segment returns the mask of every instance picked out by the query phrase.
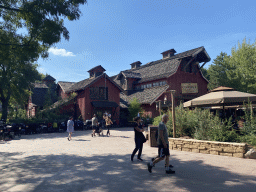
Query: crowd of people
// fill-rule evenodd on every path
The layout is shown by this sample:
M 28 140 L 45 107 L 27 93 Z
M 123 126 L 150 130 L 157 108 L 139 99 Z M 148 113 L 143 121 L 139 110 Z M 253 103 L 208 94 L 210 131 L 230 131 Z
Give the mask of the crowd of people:
M 169 119 L 168 115 L 164 114 L 160 123 L 159 122 L 157 138 L 158 149 L 158 153 L 157 157 L 151 159 L 151 162 L 147 163 L 148 171 L 151 173 L 154 166 L 159 162 L 163 160 L 165 160 L 165 170 L 166 174 L 172 174 L 176 172 L 171 169 L 174 166 L 169 164 L 169 159 L 170 155 L 169 148 L 168 133 L 166 125 Z M 135 154 L 138 152 L 137 156 L 137 160 L 140 161 L 144 161 L 141 157 L 143 148 L 143 144 L 147 141 L 143 133 L 145 131 L 143 125 L 142 120 L 139 116 L 134 118 L 134 131 L 135 148 L 132 153 L 131 156 L 131 160 L 133 163 Z M 99 122 L 97 118 L 96 114 L 94 114 L 92 120 L 92 138 L 96 133 L 101 134 L 102 130 L 99 126 Z M 105 125 L 107 129 L 107 134 L 105 135 L 109 136 L 110 134 L 110 130 L 111 126 L 113 123 L 111 119 L 111 114 L 105 113 L 103 115 L 103 120 Z M 69 142 L 71 140 L 72 132 L 74 132 L 74 126 L 73 117 L 70 117 L 70 118 L 67 123 L 67 132 L 69 133 L 68 138 Z
M 111 119 L 111 114 L 110 114 L 106 112 L 103 115 L 102 125 L 100 128 L 100 123 L 98 119 L 96 114 L 94 114 L 92 120 L 91 118 L 92 124 L 92 137 L 97 135 L 96 134 L 96 133 L 101 134 L 103 135 L 103 131 L 102 127 L 106 127 L 107 128 L 107 132 L 106 135 L 109 136 L 110 136 L 110 129 L 113 124 L 112 120 Z M 71 139 L 72 134 L 74 131 L 74 124 L 73 117 L 70 117 L 67 123 L 67 131 L 69 134 L 67 139 L 70 141 L 72 138 Z

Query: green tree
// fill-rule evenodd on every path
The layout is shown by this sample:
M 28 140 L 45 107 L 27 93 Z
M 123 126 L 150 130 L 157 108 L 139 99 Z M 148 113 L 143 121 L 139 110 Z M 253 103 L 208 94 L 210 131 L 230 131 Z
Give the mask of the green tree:
M 142 111 L 141 105 L 138 101 L 137 98 L 134 98 L 130 103 L 129 107 L 128 108 L 129 114 L 130 112 L 129 118 L 131 122 L 135 116 L 136 117 L 140 111 L 141 113 Z
M 30 50 L 25 47 L 26 51 L 22 51 L 22 47 L 18 47 L 14 49 L 10 46 L 5 46 L 5 49 L 1 48 L 4 46 L 0 46 L 0 100 L 2 104 L 2 118 L 7 119 L 7 111 L 9 103 L 11 97 L 15 99 L 18 104 L 22 105 L 26 104 L 24 102 L 28 99 L 29 93 L 28 88 L 32 82 L 33 82 L 37 79 L 39 79 L 39 75 L 37 70 L 37 66 L 34 61 L 29 54 L 25 54 L 23 53 Z M 12 40 L 13 42 L 17 42 L 17 38 L 9 34 L 5 33 L 1 33 L 4 31 L 0 31 L 1 34 L 0 37 L 0 42 L 4 42 L 8 38 Z
M 230 67 L 234 70 L 227 71 L 228 78 L 233 81 L 232 82 L 232 86 L 236 86 L 237 90 L 245 92 L 256 93 L 256 73 L 255 75 L 256 67 L 256 42 L 252 44 L 250 44 L 250 39 L 247 44 L 246 37 L 241 44 L 238 41 L 238 46 L 232 48 L 231 56 L 229 60 L 229 63 Z
M 255 72 L 256 68 L 256 48 L 255 43 L 251 44 L 249 40 L 248 43 L 245 38 L 242 43 L 238 42 L 238 46 L 233 47 L 230 56 L 225 53 L 221 52 L 221 53 L 214 61 L 212 65 L 208 68 L 207 72 L 210 78 L 210 83 L 208 86 L 209 90 L 220 86 L 225 86 L 234 88 L 240 91 L 245 92 L 256 93 L 256 76 Z
M 201 67 L 201 71 L 204 77 L 209 81 L 210 78 L 208 73 L 207 70 L 208 69 L 202 68 Z
M 210 65 L 207 71 L 208 79 L 210 82 L 208 85 L 208 89 L 211 90 L 217 87 L 222 86 L 228 86 L 228 82 L 227 75 L 226 73 L 229 67 L 228 66 L 228 60 L 230 57 L 226 54 L 228 53 L 221 52 L 214 60 L 212 65 Z
M 36 80 L 39 80 L 38 75 L 36 61 L 40 56 L 44 58 L 48 57 L 48 48 L 61 40 L 62 35 L 67 41 L 69 38 L 69 33 L 64 24 L 64 19 L 73 20 L 79 19 L 81 13 L 78 7 L 88 2 L 84 0 L 5 0 L 0 0 L 0 100 L 3 106 L 2 113 L 2 118 L 7 119 L 7 110 L 11 96 L 13 97 L 18 101 L 27 91 L 30 84 Z

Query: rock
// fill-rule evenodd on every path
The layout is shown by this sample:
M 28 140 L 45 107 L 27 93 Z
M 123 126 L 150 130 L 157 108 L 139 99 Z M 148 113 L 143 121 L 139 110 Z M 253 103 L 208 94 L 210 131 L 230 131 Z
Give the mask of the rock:
M 256 159 L 256 151 L 254 149 L 250 149 L 245 155 L 245 158 L 254 159 Z

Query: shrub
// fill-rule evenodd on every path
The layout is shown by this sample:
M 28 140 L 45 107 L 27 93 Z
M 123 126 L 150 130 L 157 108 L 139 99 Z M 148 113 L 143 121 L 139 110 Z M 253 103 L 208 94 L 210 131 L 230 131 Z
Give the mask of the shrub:
M 175 108 L 176 126 L 176 137 L 189 136 L 199 140 L 204 140 L 223 141 L 234 142 L 239 141 L 239 137 L 236 132 L 232 130 L 232 126 L 231 119 L 223 123 L 218 116 L 214 116 L 210 111 L 206 109 L 202 110 L 197 108 L 193 110 L 189 110 L 185 109 L 181 106 Z M 167 123 L 167 127 L 170 138 L 173 136 L 173 132 L 172 117 L 171 111 L 169 111 L 169 120 Z M 157 127 L 161 119 L 160 115 L 154 119 L 153 124 Z
M 158 116 L 153 119 L 153 124 L 154 126 L 158 126 L 161 121 L 161 116 Z
M 134 117 L 136 117 L 140 111 L 141 113 L 142 111 L 141 105 L 138 101 L 137 98 L 134 98 L 131 102 L 128 108 L 129 114 L 129 120 L 132 121 Z

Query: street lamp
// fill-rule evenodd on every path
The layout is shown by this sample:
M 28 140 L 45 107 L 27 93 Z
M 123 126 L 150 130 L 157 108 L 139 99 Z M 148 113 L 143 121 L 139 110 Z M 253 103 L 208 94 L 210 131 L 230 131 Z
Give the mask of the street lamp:
M 177 137 L 176 136 L 176 130 L 175 115 L 175 107 L 174 98 L 175 90 L 170 90 L 165 92 L 170 92 L 171 93 L 172 105 L 172 115 L 173 129 L 173 138 Z
M 157 100 L 159 101 L 156 101 L 156 110 L 160 109 L 159 110 L 159 115 L 161 115 L 161 100 Z
M 168 103 L 167 102 L 167 95 L 165 95 L 164 100 L 164 104 Z

